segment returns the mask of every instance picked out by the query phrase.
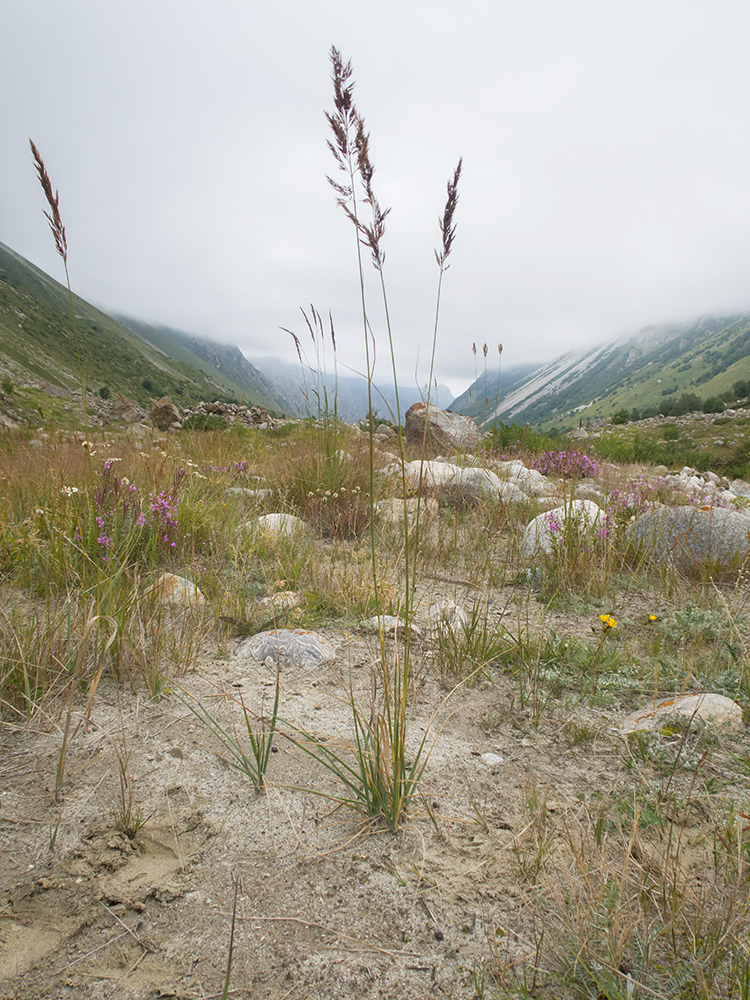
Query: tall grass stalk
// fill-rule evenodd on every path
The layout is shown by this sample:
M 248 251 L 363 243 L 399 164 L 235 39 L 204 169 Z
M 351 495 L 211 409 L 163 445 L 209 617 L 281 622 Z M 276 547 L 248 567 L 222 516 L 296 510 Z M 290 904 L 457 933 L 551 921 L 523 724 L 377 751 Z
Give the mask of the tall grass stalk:
M 378 670 L 383 702 L 373 707 L 368 720 L 351 697 L 356 763 L 352 772 L 347 765 L 337 771 L 346 788 L 351 788 L 352 774 L 359 790 L 354 795 L 365 794 L 365 813 L 380 815 L 389 827 L 396 828 L 416 788 L 423 766 L 424 738 L 411 764 L 407 764 L 406 751 L 411 643 L 411 629 L 405 628 L 403 654 L 396 643 L 392 663 L 388 664 L 380 600 L 374 519 L 374 425 L 373 416 L 374 342 L 367 301 L 362 248 L 368 248 L 372 264 L 378 276 L 394 384 L 397 438 L 404 512 L 403 524 L 404 600 L 399 612 L 408 624 L 413 614 L 418 546 L 412 547 L 406 501 L 408 495 L 405 467 L 405 450 L 393 330 L 384 272 L 385 254 L 383 242 L 389 208 L 382 209 L 373 186 L 374 167 L 370 155 L 370 139 L 364 119 L 355 106 L 351 62 L 345 62 L 335 46 L 330 51 L 335 110 L 325 113 L 332 134 L 327 143 L 343 179 L 327 178 L 337 195 L 337 203 L 355 230 L 359 288 L 365 350 L 369 416 L 370 482 L 370 543 L 373 586 L 379 621 L 380 660 Z M 441 222 L 442 246 L 435 256 L 440 270 L 430 369 L 430 385 L 433 375 L 442 282 L 455 236 L 455 215 L 461 166 L 460 161 L 448 186 L 448 198 Z M 327 758 L 324 762 L 332 771 L 341 764 L 315 743 L 316 752 Z M 369 221 L 363 221 L 360 205 L 369 207 Z
M 34 142 L 30 138 L 29 143 L 40 183 L 50 210 L 44 212 L 54 239 L 56 250 L 62 259 L 64 268 L 73 328 L 80 385 L 83 423 L 86 437 L 86 451 L 90 454 L 90 446 L 84 377 L 77 326 L 68 267 L 68 250 L 66 232 L 61 217 L 59 205 L 59 191 L 53 189 L 45 164 Z

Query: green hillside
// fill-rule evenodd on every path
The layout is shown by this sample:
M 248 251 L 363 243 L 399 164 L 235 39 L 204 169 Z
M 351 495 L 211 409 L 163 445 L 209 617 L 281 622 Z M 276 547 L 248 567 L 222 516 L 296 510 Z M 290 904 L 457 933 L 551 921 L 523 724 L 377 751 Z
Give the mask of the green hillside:
M 116 319 L 122 326 L 170 358 L 181 361 L 194 367 L 219 383 L 237 400 L 263 406 L 276 413 L 283 414 L 292 410 L 292 406 L 274 382 L 248 361 L 236 345 L 222 344 L 162 326 L 157 327 L 125 316 L 117 315 Z
M 619 411 L 657 412 L 670 399 L 678 400 L 683 396 L 701 402 L 730 392 L 736 383 L 750 380 L 750 316 L 704 318 L 690 325 L 673 325 L 646 329 L 635 335 L 583 352 L 570 352 L 517 380 L 497 386 L 494 378 L 488 380 L 487 396 L 492 400 L 486 420 L 499 419 L 504 422 L 527 423 L 542 429 L 570 429 L 582 419 L 605 418 Z M 485 397 L 484 383 L 480 379 L 451 408 L 468 413 L 472 405 L 469 398 Z
M 253 394 L 186 350 L 160 350 L 74 294 L 73 299 L 83 375 L 87 391 L 94 393 L 105 387 L 111 394 L 120 393 L 146 406 L 162 395 L 167 394 L 180 406 L 208 399 L 243 399 L 247 404 L 274 405 L 262 392 Z M 79 388 L 79 369 L 67 288 L 0 242 L 0 374 L 14 381 L 39 380 L 73 392 Z

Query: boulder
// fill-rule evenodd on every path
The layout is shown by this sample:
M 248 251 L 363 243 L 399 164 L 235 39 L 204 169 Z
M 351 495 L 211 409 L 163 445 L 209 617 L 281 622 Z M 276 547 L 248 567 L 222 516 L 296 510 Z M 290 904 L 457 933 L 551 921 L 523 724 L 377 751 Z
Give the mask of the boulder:
M 554 551 L 556 538 L 565 530 L 567 521 L 573 520 L 581 530 L 593 529 L 603 515 L 602 509 L 591 500 L 571 500 L 564 505 L 556 507 L 537 516 L 527 525 L 520 546 L 521 553 L 527 556 L 539 554 L 549 555 Z
M 448 499 L 472 503 L 485 499 L 499 499 L 505 502 L 524 502 L 528 499 L 515 483 L 502 481 L 495 473 L 487 469 L 476 467 L 461 467 L 448 462 L 421 462 L 417 460 L 405 465 L 405 475 L 407 482 L 416 490 L 419 486 L 421 473 L 421 484 L 423 489 L 438 491 Z
M 154 596 L 161 604 L 175 604 L 193 606 L 205 604 L 204 596 L 194 583 L 180 576 L 169 573 L 163 573 L 152 587 L 147 590 L 144 596 Z
M 750 483 L 741 479 L 735 479 L 729 484 L 729 489 L 733 495 L 741 497 L 746 497 L 750 498 Z
M 405 510 L 409 526 L 412 527 L 416 522 L 417 508 L 419 503 L 420 517 L 421 523 L 434 521 L 439 516 L 439 506 L 435 498 L 423 498 L 420 504 L 416 497 L 409 497 L 406 501 L 396 498 L 386 499 L 375 502 L 374 509 L 377 516 L 386 524 L 403 525 Z
M 180 422 L 180 413 L 178 409 L 168 396 L 162 396 L 154 405 L 151 411 L 150 417 L 152 422 L 157 429 L 161 431 L 167 431 L 174 426 L 178 429 L 182 426 Z
M 682 695 L 669 699 L 659 700 L 627 717 L 623 722 L 623 730 L 627 733 L 632 733 L 659 729 L 672 718 L 677 717 L 681 719 L 698 720 L 735 731 L 741 730 L 743 726 L 742 709 L 736 702 L 724 696 L 710 693 Z
M 481 443 L 481 433 L 472 419 L 463 415 L 438 409 L 434 406 L 419 402 L 412 405 L 405 414 L 405 430 L 407 443 L 420 446 L 425 438 L 425 424 L 426 426 L 426 443 L 428 448 L 444 452 L 453 450 L 470 451 Z
M 736 570 L 750 552 L 750 513 L 716 507 L 700 508 L 688 505 L 677 507 L 657 507 L 642 514 L 627 530 L 627 536 L 642 555 L 662 564 L 669 564 L 683 572 L 701 574 Z
M 286 513 L 271 513 L 249 520 L 242 525 L 243 529 L 255 531 L 277 536 L 291 536 L 297 534 L 311 534 L 312 530 L 305 521 L 293 515 Z

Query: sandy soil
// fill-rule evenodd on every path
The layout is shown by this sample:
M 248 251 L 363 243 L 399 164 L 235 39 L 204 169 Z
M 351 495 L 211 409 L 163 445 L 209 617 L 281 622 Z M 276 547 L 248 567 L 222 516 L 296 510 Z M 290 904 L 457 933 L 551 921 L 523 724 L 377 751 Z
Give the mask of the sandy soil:
M 313 793 L 341 791 L 334 778 L 288 740 L 277 738 L 264 795 L 220 759 L 220 745 L 184 702 L 194 696 L 226 724 L 239 721 L 239 712 L 220 692 L 241 693 L 253 708 L 273 693 L 274 674 L 266 665 L 233 657 L 209 653 L 159 701 L 103 681 L 86 726 L 85 703 L 77 706 L 66 762 L 64 801 L 55 803 L 55 779 L 61 741 L 60 721 L 49 718 L 37 729 L 5 727 L 0 733 L 0 998 L 204 998 L 221 996 L 226 970 L 236 884 L 238 888 L 230 997 L 272 1000 L 315 998 L 474 998 L 483 964 L 511 985 L 525 963 L 535 963 L 541 934 L 533 879 L 520 861 L 538 846 L 538 830 L 528 799 L 544 800 L 553 859 L 573 830 L 584 827 L 601 796 L 621 794 L 629 778 L 619 720 L 634 704 L 614 704 L 603 710 L 548 704 L 536 729 L 507 677 L 498 673 L 449 696 L 425 668 L 413 699 L 412 750 L 428 728 L 429 759 L 420 793 L 399 833 L 389 832 Z M 281 718 L 337 741 L 351 730 L 347 684 L 365 704 L 378 651 L 374 637 L 325 629 L 339 650 L 336 665 L 281 671 Z M 116 829 L 120 791 L 118 750 L 127 760 L 136 804 L 146 821 L 133 840 Z M 590 617 L 560 616 L 556 629 L 590 636 Z M 573 718 L 593 735 L 581 746 L 571 746 L 567 726 Z M 417 662 L 430 663 L 430 643 L 416 650 Z

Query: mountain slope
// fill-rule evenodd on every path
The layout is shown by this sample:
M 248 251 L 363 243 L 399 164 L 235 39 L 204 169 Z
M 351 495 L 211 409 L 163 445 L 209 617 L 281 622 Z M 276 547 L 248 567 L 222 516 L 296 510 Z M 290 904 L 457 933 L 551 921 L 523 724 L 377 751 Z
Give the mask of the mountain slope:
M 118 314 L 116 318 L 121 325 L 152 346 L 172 358 L 183 361 L 193 366 L 218 382 L 233 396 L 240 400 L 249 401 L 279 413 L 291 412 L 293 407 L 272 380 L 247 360 L 237 346 L 219 343 L 164 326 L 153 326 L 142 321 Z
M 705 399 L 726 392 L 734 383 L 750 379 L 750 316 L 707 317 L 690 324 L 677 324 L 652 327 L 586 351 L 570 352 L 497 390 L 492 383 L 490 398 L 497 396 L 498 403 L 489 410 L 487 421 L 497 418 L 507 422 L 526 423 L 545 428 L 556 426 L 567 429 L 577 425 L 579 420 L 610 416 L 620 409 L 658 409 L 667 397 L 688 393 Z M 468 403 L 461 397 L 452 408 L 467 413 Z M 470 390 L 476 395 L 484 392 L 479 379 Z
M 244 397 L 246 402 L 273 405 L 263 392 L 251 393 L 187 350 L 171 352 L 152 345 L 75 294 L 73 300 L 83 378 L 89 393 L 105 387 L 112 393 L 120 393 L 146 406 L 155 398 L 168 393 L 179 406 L 206 400 Z M 67 288 L 7 246 L 0 242 L 0 372 L 14 380 L 36 379 L 70 391 L 77 391 L 80 384 L 78 359 Z

